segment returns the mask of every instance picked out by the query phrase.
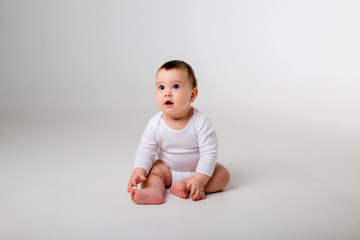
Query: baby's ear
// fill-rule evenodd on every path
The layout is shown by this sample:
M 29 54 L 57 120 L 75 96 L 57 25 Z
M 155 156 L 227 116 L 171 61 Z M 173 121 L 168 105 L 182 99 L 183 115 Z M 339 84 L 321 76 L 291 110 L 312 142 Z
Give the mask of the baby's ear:
M 198 94 L 198 89 L 197 88 L 193 88 L 192 91 L 191 97 L 190 101 L 193 102 L 194 102 Z

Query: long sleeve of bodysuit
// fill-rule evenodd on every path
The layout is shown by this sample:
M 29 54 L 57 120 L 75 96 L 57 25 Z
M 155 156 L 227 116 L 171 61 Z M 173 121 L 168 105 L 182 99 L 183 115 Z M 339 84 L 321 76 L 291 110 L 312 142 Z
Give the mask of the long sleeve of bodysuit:
M 209 119 L 205 117 L 200 123 L 198 127 L 198 137 L 197 135 L 199 150 L 199 161 L 196 168 L 196 171 L 204 174 L 210 176 L 212 176 L 216 163 L 217 159 L 218 145 L 216 133 Z
M 148 122 L 148 123 L 144 131 L 135 155 L 134 165 L 134 169 L 139 167 L 144 168 L 148 174 L 155 160 L 157 150 L 158 146 L 156 134 L 156 129 L 155 131 L 156 126 L 154 123 L 154 118 Z

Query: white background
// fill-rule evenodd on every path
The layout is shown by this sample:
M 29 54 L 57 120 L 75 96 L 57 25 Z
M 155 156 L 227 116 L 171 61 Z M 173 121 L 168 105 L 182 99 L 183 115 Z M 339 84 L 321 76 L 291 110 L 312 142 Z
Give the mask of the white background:
M 360 2 L 356 1 L 164 1 L 12 1 L 0 0 L 0 209 L 0 239 L 90 239 L 144 236 L 154 229 L 159 230 L 178 213 L 185 218 L 175 220 L 174 226 L 164 229 L 164 237 L 173 234 L 180 237 L 180 229 L 185 228 L 195 237 L 217 238 L 213 230 L 226 239 L 242 236 L 246 239 L 293 239 L 301 233 L 301 239 L 358 239 L 360 235 L 359 201 L 360 145 L 360 70 Z M 175 59 L 185 60 L 193 67 L 199 82 L 199 94 L 195 106 L 208 115 L 217 129 L 220 145 L 219 160 L 232 172 L 232 180 L 227 190 L 194 205 L 169 196 L 168 205 L 143 207 L 132 204 L 125 191 L 135 150 L 148 118 L 158 111 L 155 104 L 155 72 L 163 62 Z M 153 214 L 161 215 L 150 223 L 136 219 L 151 218 Z M 146 224 L 145 231 L 132 233 Z M 213 221 L 225 223 L 216 226 Z M 201 215 L 192 218 L 194 212 Z M 195 225 L 204 229 L 197 231 Z

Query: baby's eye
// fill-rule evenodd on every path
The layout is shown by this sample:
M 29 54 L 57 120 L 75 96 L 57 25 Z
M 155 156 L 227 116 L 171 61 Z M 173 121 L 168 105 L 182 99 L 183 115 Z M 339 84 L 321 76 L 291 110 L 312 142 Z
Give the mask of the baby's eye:
M 174 89 L 176 89 L 180 88 L 180 85 L 178 84 L 176 84 L 172 87 L 174 87 Z
M 161 84 L 158 88 L 161 90 L 164 90 L 165 87 L 162 85 Z

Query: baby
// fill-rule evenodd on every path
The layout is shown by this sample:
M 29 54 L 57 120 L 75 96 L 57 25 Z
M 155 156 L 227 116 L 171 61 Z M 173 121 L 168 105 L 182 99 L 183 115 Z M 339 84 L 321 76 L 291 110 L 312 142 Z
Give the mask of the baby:
M 202 113 L 191 106 L 198 94 L 197 82 L 192 67 L 184 61 L 175 60 L 167 62 L 158 69 L 156 76 L 156 103 L 161 111 L 150 119 L 144 131 L 135 156 L 134 168 L 128 184 L 128 191 L 131 195 L 131 199 L 138 204 L 164 204 L 165 187 L 170 187 L 170 192 L 179 197 L 185 199 L 189 197 L 195 201 L 204 199 L 205 194 L 219 191 L 226 187 L 230 179 L 230 175 L 227 169 L 217 162 L 217 140 L 215 131 L 209 119 Z M 135 188 L 141 182 L 141 189 Z

